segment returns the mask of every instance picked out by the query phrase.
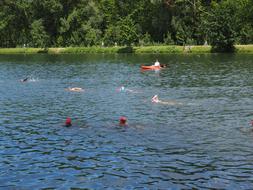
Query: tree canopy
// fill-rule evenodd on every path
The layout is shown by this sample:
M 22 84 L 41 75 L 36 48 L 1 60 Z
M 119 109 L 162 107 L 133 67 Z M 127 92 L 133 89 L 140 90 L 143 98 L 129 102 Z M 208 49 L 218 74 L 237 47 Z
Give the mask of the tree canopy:
M 111 46 L 116 44 L 121 45 L 139 45 L 162 44 L 187 45 L 202 45 L 206 42 L 212 45 L 214 51 L 220 51 L 222 52 L 233 51 L 234 44 L 249 44 L 253 43 L 253 0 L 133 0 L 43 0 L 1 0 L 0 5 L 0 47 L 19 47 L 23 46 L 36 47 L 56 47 L 79 46 L 92 46 L 100 45 Z

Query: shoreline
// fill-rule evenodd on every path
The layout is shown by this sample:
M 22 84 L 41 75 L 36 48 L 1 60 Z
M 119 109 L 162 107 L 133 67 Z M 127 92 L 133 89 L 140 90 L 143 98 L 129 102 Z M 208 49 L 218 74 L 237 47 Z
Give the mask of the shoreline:
M 47 54 L 82 54 L 93 53 L 98 54 L 102 53 L 109 54 L 125 53 L 142 54 L 207 54 L 205 53 L 211 54 L 211 46 L 175 46 L 171 45 L 169 46 L 147 46 L 121 47 L 123 46 L 115 47 L 100 47 L 96 46 L 90 47 L 77 47 L 55 48 L 4 48 L 0 48 L 0 55 L 3 54 L 38 54 L 42 53 Z M 235 45 L 236 50 L 234 53 L 238 54 L 242 54 L 246 53 L 249 54 L 253 54 L 253 45 Z

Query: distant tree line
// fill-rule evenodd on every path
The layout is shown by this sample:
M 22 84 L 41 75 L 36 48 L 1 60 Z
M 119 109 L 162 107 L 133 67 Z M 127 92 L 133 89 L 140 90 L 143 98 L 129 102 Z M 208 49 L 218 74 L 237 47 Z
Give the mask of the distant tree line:
M 212 45 L 213 50 L 222 52 L 233 51 L 235 44 L 253 44 L 253 0 L 0 0 L 0 47 L 53 47 L 86 46 L 145 45 L 165 44 L 170 45 L 202 45 L 206 43 Z

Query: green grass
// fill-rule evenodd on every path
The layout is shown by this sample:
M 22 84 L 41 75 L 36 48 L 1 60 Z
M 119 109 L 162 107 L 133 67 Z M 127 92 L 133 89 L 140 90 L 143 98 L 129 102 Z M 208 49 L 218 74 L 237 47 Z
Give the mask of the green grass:
M 182 53 L 183 51 L 183 47 L 181 46 L 144 46 L 142 47 L 134 47 L 134 53 L 138 54 L 141 53 Z
M 43 53 L 48 53 L 44 51 L 45 50 L 41 48 L 0 48 L 0 54 L 28 54 Z
M 117 53 L 119 51 L 120 47 L 66 47 L 68 48 L 63 48 L 58 52 L 61 53 L 67 53 L 65 54 L 69 53 L 72 54 L 73 52 L 73 54 L 77 53 L 75 54 L 91 53 Z M 49 48 L 52 49 L 54 48 Z
M 146 46 L 124 47 L 78 47 L 56 48 L 49 48 L 45 49 L 41 48 L 0 48 L 0 54 L 34 54 L 38 53 L 59 54 L 74 54 L 97 53 L 103 53 L 107 54 L 124 53 L 133 53 L 140 54 L 144 53 L 151 54 L 161 53 L 174 54 L 176 53 L 181 54 L 189 54 L 194 53 L 198 54 L 205 53 L 211 53 L 211 46 L 174 46 L 172 45 L 168 46 L 162 45 L 160 46 Z M 236 45 L 236 53 L 253 53 L 253 45 Z
M 211 51 L 211 46 L 192 46 L 190 52 L 191 53 L 210 53 Z
M 253 45 L 237 45 L 235 46 L 236 48 L 236 53 L 253 53 Z

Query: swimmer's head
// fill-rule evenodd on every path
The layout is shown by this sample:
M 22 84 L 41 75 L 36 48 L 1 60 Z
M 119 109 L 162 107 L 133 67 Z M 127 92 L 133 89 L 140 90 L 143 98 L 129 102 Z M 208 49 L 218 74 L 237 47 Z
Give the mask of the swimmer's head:
M 71 118 L 67 117 L 65 122 L 65 126 L 68 127 L 70 127 L 72 125 Z
M 117 87 L 116 91 L 121 92 L 125 91 L 125 87 L 123 86 L 122 86 L 118 88 Z
M 159 101 L 158 96 L 159 95 L 154 95 L 156 96 L 153 96 L 151 100 L 153 101 L 151 102 L 158 102 Z
M 27 82 L 29 78 L 29 77 L 22 79 L 19 81 L 23 82 Z
M 121 117 L 120 117 L 119 121 L 119 125 L 123 126 L 127 124 L 127 118 L 123 116 Z
M 253 127 L 253 120 L 250 121 L 252 122 L 250 122 L 252 127 Z
M 120 88 L 120 91 L 124 91 L 125 89 L 124 85 L 123 87 L 122 85 Z

